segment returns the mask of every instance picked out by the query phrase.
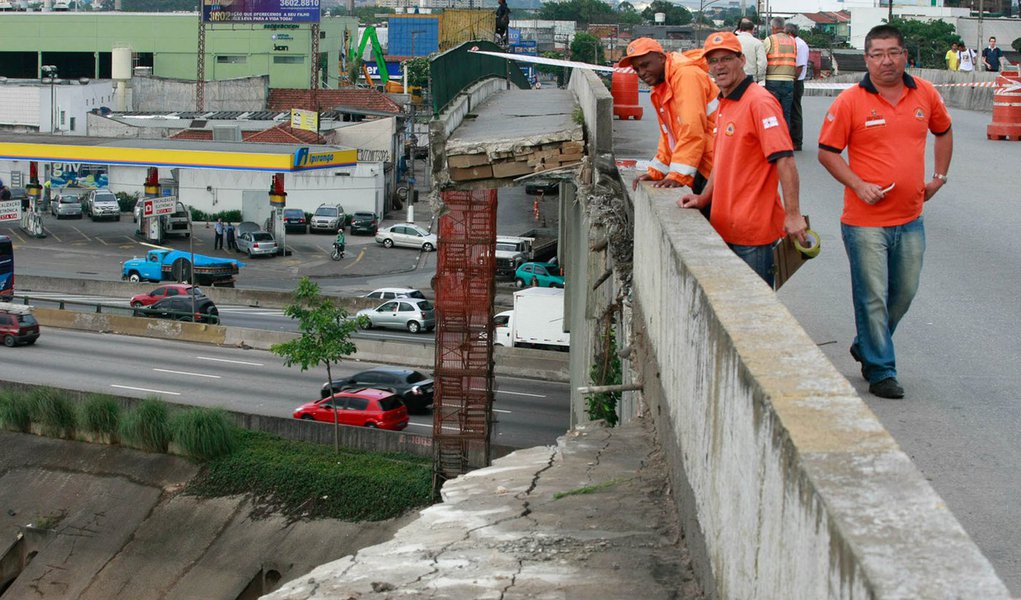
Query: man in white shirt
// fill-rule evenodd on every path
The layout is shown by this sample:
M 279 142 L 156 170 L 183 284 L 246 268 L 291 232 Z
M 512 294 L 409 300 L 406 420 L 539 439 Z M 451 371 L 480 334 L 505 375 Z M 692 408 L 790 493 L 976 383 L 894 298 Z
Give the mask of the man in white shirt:
M 767 61 L 766 55 L 762 41 L 754 36 L 754 24 L 749 18 L 742 18 L 738 25 L 737 37 L 742 47 L 742 52 L 746 58 L 744 69 L 745 73 L 752 76 L 757 83 L 763 81 L 766 73 Z
M 795 151 L 802 151 L 803 121 L 802 100 L 809 56 L 809 48 L 807 44 L 799 35 L 799 27 L 792 23 L 787 23 L 784 31 L 795 40 L 796 48 L 796 58 L 795 63 L 798 73 L 794 82 L 794 92 L 791 112 L 790 133 Z
M 958 53 L 959 59 L 959 65 L 958 70 L 961 72 L 974 72 L 975 60 L 977 56 L 976 52 L 963 43 L 958 46 L 960 48 Z

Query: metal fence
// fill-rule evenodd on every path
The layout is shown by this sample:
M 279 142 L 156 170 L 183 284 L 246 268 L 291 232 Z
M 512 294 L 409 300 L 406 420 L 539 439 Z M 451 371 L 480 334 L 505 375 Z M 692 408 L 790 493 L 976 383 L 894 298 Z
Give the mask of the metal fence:
M 503 49 L 493 42 L 476 40 L 463 43 L 458 46 L 438 55 L 430 61 L 430 86 L 434 116 L 438 115 L 455 98 L 465 89 L 476 82 L 491 78 L 505 78 L 522 90 L 531 88 L 527 79 L 515 61 L 470 52 L 471 48 L 502 53 Z

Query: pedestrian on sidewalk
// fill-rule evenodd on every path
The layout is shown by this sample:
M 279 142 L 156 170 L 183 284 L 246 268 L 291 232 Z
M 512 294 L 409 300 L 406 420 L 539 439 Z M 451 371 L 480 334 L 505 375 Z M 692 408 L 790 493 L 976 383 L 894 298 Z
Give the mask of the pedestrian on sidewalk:
M 819 162 L 845 187 L 841 231 L 850 266 L 852 296 L 857 334 L 850 347 L 850 354 L 859 364 L 872 394 L 885 398 L 903 398 L 904 391 L 898 380 L 892 334 L 908 310 L 918 288 L 926 242 L 922 215 L 924 203 L 945 185 L 953 148 L 950 114 L 932 83 L 905 73 L 908 58 L 901 32 L 888 24 L 874 27 L 864 38 L 867 73 L 859 84 L 840 93 L 826 114 L 819 136 Z M 935 134 L 934 153 L 935 173 L 925 180 L 925 151 L 928 132 Z M 846 147 L 849 159 L 845 160 L 841 154 Z
M 223 249 L 224 225 L 222 219 L 217 219 L 217 221 L 214 225 L 214 249 Z
M 702 193 L 682 196 L 677 203 L 683 208 L 701 208 L 712 202 L 710 223 L 732 250 L 772 288 L 774 280 L 774 245 L 788 233 L 805 244 L 806 222 L 799 209 L 799 180 L 791 139 L 783 119 L 782 109 L 777 99 L 745 73 L 742 47 L 737 37 L 731 32 L 709 33 L 704 46 L 705 57 L 712 75 L 720 89 L 719 117 L 713 154 L 714 168 Z M 783 188 L 782 200 L 777 188 Z
M 235 252 L 238 248 L 236 242 L 236 231 L 235 227 L 232 222 L 228 222 L 225 231 L 226 235 L 227 249 Z

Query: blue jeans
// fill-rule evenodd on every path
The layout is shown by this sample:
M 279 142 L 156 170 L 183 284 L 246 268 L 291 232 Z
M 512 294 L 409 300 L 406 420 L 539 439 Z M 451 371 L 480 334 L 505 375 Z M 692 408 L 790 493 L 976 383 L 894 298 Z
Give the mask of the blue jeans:
M 757 274 L 772 288 L 774 284 L 774 263 L 773 244 L 755 246 L 728 244 L 734 253 L 748 264 L 756 274 Z
M 779 102 L 783 111 L 785 122 L 790 129 L 791 121 L 791 112 L 794 96 L 794 81 L 778 80 L 765 80 L 765 89 L 771 93 Z
M 853 343 L 862 359 L 863 373 L 872 384 L 897 375 L 894 347 L 892 337 L 899 322 L 908 310 L 918 288 L 925 247 L 924 219 L 920 217 L 901 226 L 883 227 L 860 227 L 841 224 L 842 235 L 850 266 L 853 305 L 855 316 L 857 335 Z

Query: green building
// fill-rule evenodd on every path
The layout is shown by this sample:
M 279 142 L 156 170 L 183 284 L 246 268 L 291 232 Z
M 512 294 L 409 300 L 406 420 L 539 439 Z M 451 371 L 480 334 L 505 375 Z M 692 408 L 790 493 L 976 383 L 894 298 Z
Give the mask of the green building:
M 2 12 L 0 16 L 0 75 L 12 79 L 42 78 L 42 65 L 55 65 L 60 78 L 110 79 L 113 48 L 131 48 L 133 67 L 150 67 L 153 76 L 187 80 L 196 80 L 199 22 L 198 13 L 52 12 Z M 271 88 L 308 88 L 311 80 L 311 24 L 206 24 L 205 80 L 209 81 L 268 75 Z M 319 57 L 321 87 L 337 88 L 341 54 L 347 38 L 357 35 L 357 19 L 349 17 L 323 17 L 320 24 Z

